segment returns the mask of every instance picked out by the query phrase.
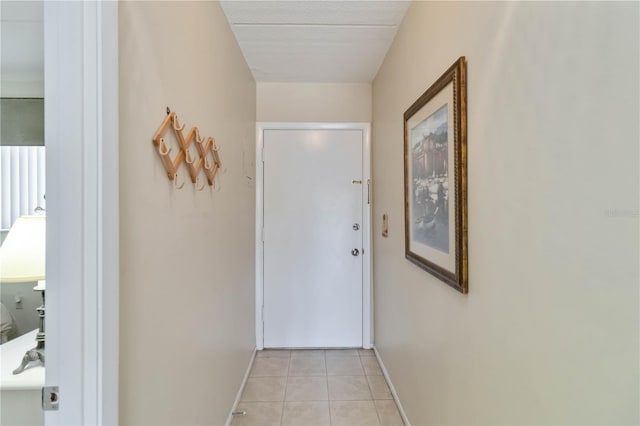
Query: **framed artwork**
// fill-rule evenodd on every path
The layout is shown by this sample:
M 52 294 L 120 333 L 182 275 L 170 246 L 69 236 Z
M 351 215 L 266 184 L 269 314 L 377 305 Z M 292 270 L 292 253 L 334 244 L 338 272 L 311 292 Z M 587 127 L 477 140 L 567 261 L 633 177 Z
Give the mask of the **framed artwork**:
M 467 212 L 467 166 L 466 75 L 466 57 L 460 57 L 404 114 L 405 252 L 406 258 L 462 293 L 468 293 Z

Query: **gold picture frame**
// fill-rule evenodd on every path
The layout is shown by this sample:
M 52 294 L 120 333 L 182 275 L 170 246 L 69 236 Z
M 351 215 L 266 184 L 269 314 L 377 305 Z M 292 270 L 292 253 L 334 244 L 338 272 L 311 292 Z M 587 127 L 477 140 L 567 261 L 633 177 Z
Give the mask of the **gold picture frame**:
M 409 261 L 426 270 L 463 294 L 468 293 L 467 197 L 467 133 L 466 58 L 462 56 L 404 112 L 404 190 L 405 212 L 405 256 Z M 453 174 L 449 173 L 453 164 Z

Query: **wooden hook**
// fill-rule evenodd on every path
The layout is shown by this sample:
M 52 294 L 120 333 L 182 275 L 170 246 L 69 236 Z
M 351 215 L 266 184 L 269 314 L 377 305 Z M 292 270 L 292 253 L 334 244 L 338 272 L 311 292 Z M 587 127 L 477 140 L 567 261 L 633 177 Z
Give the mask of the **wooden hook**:
M 185 162 L 188 164 L 193 164 L 195 161 L 195 159 L 192 159 L 191 156 L 189 149 L 186 149 L 185 152 Z
M 215 192 L 220 192 L 222 187 L 220 180 L 220 178 L 219 176 L 216 180 L 214 175 L 213 183 L 213 187 Z
M 174 176 L 173 183 L 174 183 L 174 187 L 179 190 L 183 188 L 185 183 L 184 178 L 179 186 L 177 183 L 179 174 L 176 172 Z
M 158 146 L 159 153 L 163 156 L 169 155 L 171 151 L 171 148 L 168 148 L 164 142 L 164 140 L 165 139 L 161 138 L 159 143 Z
M 202 180 L 198 177 L 196 182 L 196 189 L 197 191 L 201 191 L 205 189 L 206 183 L 203 182 L 202 185 L 198 186 L 197 183 L 201 181 Z
M 177 114 L 174 114 L 173 126 L 176 131 L 181 131 L 185 128 L 184 122 L 181 126 L 180 123 L 179 123 Z
M 208 157 L 205 157 L 204 160 L 204 168 L 207 170 L 212 170 L 213 167 L 214 166 L 209 163 Z

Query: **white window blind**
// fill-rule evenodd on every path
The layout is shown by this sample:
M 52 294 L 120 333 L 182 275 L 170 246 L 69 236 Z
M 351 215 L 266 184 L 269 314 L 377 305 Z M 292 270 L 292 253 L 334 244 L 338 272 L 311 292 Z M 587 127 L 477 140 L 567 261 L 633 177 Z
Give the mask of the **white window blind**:
M 0 146 L 0 230 L 8 230 L 19 216 L 26 215 L 33 215 L 36 207 L 45 208 L 45 146 Z

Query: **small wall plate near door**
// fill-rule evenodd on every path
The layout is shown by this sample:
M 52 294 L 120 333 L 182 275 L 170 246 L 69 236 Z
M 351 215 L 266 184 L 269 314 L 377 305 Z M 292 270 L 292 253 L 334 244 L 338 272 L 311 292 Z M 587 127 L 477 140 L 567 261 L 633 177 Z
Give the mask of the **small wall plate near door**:
M 383 222 L 382 229 L 383 227 L 382 233 L 382 237 L 388 238 L 388 216 L 385 212 L 385 214 L 383 214 Z

